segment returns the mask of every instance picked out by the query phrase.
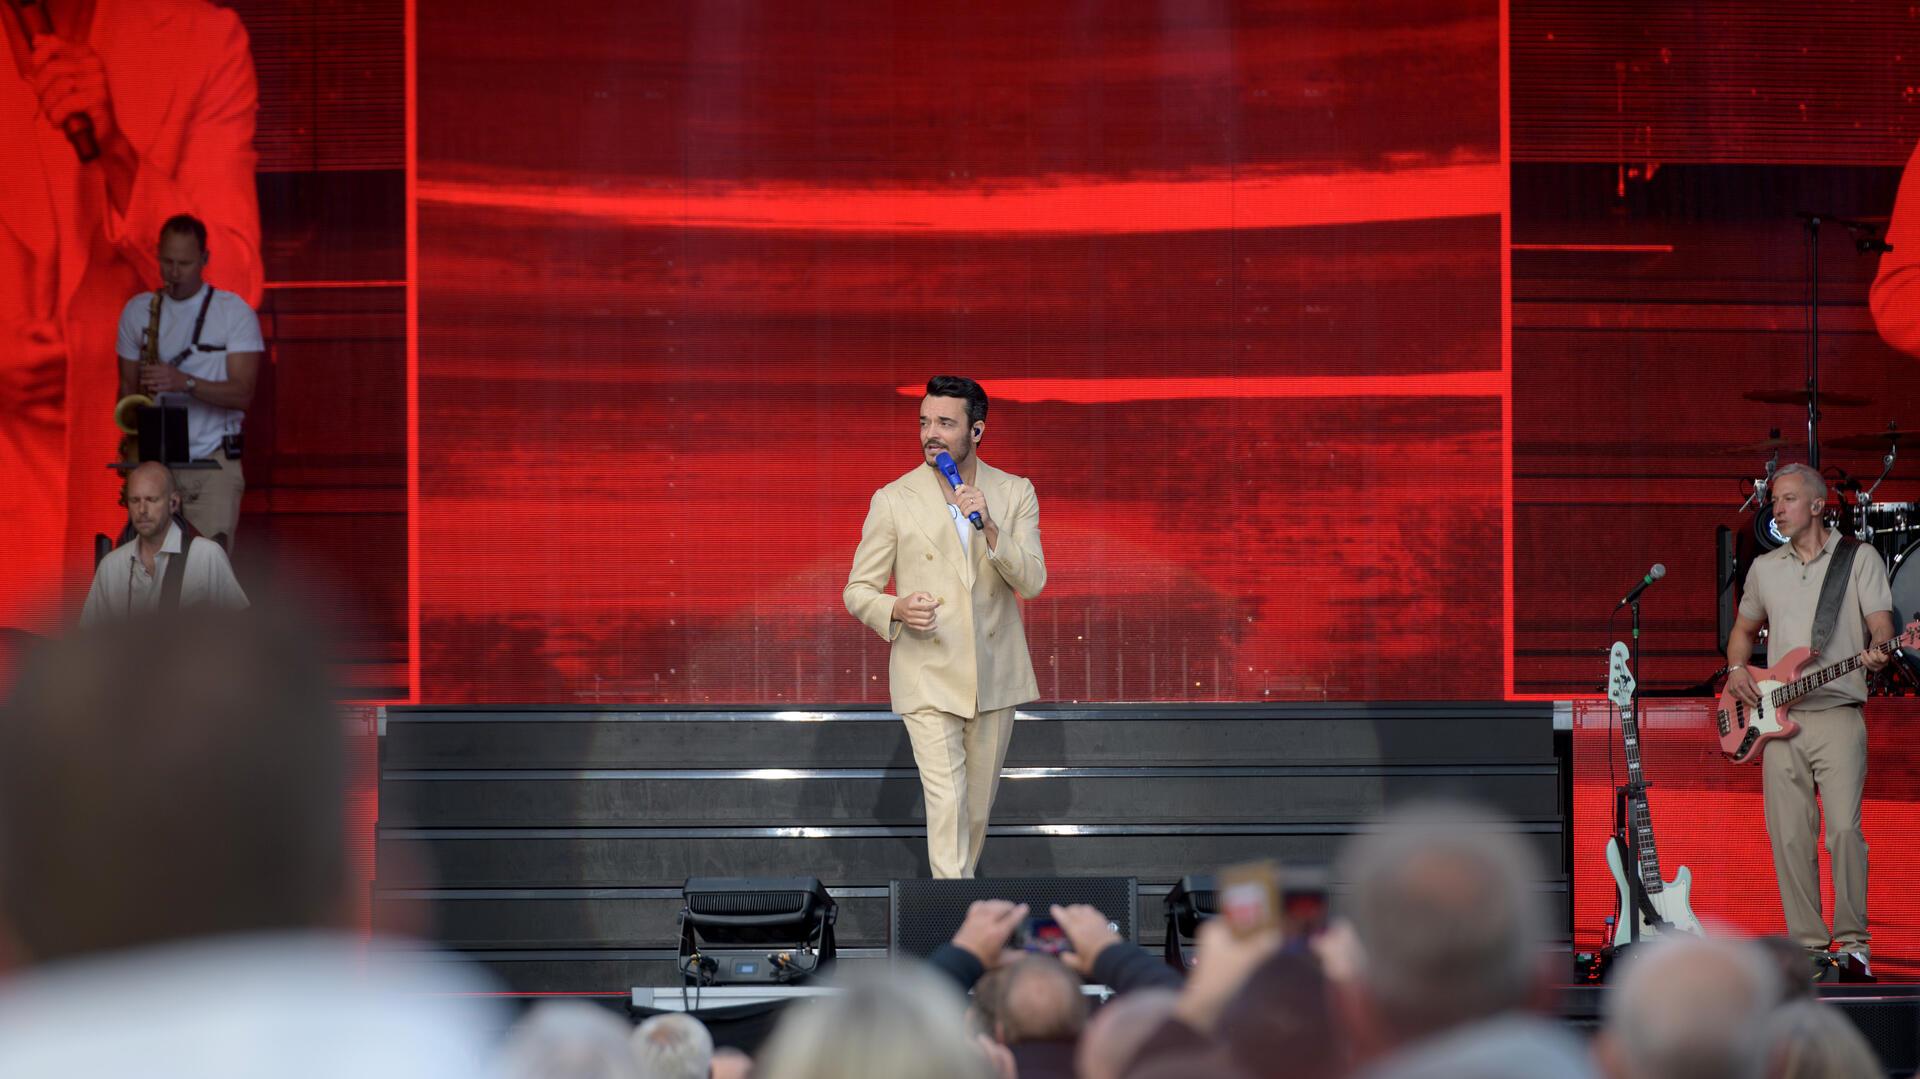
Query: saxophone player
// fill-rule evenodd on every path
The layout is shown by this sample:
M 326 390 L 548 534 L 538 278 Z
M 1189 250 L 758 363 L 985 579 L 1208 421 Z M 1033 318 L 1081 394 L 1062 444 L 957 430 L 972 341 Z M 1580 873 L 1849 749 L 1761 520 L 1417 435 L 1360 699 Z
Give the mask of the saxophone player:
M 161 289 L 132 296 L 123 309 L 118 334 L 122 394 L 148 393 L 161 405 L 184 405 L 187 415 L 190 459 L 213 466 L 177 470 L 182 513 L 198 532 L 231 550 L 244 488 L 242 424 L 255 392 L 263 346 L 257 315 L 236 293 L 215 289 L 203 279 L 209 256 L 206 226 L 189 214 L 171 217 L 161 228 L 158 253 Z

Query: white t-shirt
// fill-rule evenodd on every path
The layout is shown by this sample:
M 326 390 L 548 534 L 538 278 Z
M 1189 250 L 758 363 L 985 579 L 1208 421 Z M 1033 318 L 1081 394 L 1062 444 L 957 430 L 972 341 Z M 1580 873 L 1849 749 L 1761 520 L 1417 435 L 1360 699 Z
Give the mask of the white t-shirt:
M 264 346 L 256 314 L 237 294 L 224 290 L 215 290 L 199 340 L 202 346 L 218 346 L 210 352 L 191 347 L 194 328 L 208 284 L 201 289 L 185 301 L 175 301 L 163 292 L 158 353 L 162 361 L 170 363 L 187 352 L 177 365 L 183 373 L 199 380 L 224 381 L 228 379 L 227 357 L 230 352 L 264 352 Z M 160 394 L 160 403 L 187 407 L 190 457 L 197 460 L 211 458 L 218 450 L 223 436 L 240 433 L 244 412 L 214 406 L 185 393 Z M 131 298 L 123 308 L 118 331 L 117 352 L 122 361 L 139 362 L 150 319 L 151 292 L 142 292 Z

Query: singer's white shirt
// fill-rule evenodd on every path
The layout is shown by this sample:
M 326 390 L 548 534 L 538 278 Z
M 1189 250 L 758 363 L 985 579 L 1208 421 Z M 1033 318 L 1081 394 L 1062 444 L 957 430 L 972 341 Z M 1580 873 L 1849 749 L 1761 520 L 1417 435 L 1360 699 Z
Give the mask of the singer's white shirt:
M 971 522 L 961 514 L 956 505 L 948 502 L 947 507 L 959 537 L 963 553 L 971 557 Z

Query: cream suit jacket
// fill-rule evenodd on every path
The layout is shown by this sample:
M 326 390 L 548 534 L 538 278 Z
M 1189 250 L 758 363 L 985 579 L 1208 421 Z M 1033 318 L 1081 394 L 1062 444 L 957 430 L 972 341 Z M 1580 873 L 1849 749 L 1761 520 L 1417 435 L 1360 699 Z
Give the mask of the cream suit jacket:
M 958 537 L 941 488 L 944 481 L 931 466 L 921 465 L 875 492 L 842 598 L 854 616 L 892 643 L 889 665 L 891 708 L 901 715 L 931 707 L 965 717 L 1032 701 L 1039 696 L 1018 600 L 1037 597 L 1046 581 L 1036 492 L 1029 481 L 978 462 L 975 486 L 983 493 L 1000 534 L 997 548 L 989 555 L 984 533 L 974 532 L 970 558 Z M 935 630 L 912 631 L 891 618 L 894 597 L 884 591 L 891 576 L 899 596 L 922 590 L 940 599 Z

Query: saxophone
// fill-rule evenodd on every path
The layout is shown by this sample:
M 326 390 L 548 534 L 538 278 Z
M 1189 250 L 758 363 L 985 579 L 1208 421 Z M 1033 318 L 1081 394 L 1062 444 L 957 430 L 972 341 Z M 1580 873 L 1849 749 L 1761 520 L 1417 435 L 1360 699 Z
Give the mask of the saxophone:
M 155 401 L 153 397 L 137 390 L 119 399 L 113 411 L 114 422 L 126 436 L 136 436 L 138 432 L 138 413 L 140 408 L 153 406 Z M 162 308 L 162 291 L 156 290 L 152 296 L 149 311 L 149 321 L 142 345 L 140 361 L 141 366 L 160 363 L 158 340 Z M 127 455 L 123 441 L 123 457 Z

